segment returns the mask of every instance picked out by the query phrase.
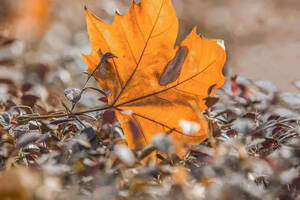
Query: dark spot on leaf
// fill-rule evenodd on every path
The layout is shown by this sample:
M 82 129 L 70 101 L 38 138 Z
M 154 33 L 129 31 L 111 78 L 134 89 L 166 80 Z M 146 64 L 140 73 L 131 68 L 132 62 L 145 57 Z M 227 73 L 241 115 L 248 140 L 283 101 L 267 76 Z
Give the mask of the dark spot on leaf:
M 164 71 L 160 77 L 159 82 L 160 85 L 164 86 L 175 81 L 179 76 L 182 66 L 188 53 L 188 51 L 187 47 L 181 47 L 176 53 L 175 57 L 167 64 L 164 70 Z
M 132 120 L 130 120 L 129 123 L 130 130 L 132 133 L 134 137 L 132 138 L 137 139 L 141 136 L 141 134 L 139 128 L 136 122 Z
M 135 141 L 135 149 L 139 149 L 143 148 L 144 144 L 145 141 L 147 143 L 146 139 L 139 124 L 136 120 L 132 119 L 134 120 L 129 120 L 129 124 L 130 132 L 131 132 L 133 136 L 133 140 Z

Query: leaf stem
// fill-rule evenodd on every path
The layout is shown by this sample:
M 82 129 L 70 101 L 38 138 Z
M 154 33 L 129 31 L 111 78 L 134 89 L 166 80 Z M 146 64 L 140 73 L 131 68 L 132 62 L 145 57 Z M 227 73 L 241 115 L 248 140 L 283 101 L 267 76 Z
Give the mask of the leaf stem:
M 98 51 L 99 56 L 101 56 L 101 59 L 99 63 L 92 72 L 93 73 L 88 74 L 88 77 L 83 86 L 80 92 L 79 97 L 75 102 L 74 101 L 70 110 L 70 112 L 72 112 L 79 101 L 80 100 L 83 93 L 86 89 L 95 89 L 102 94 L 106 95 L 106 93 L 100 89 L 98 89 L 90 87 L 86 87 L 87 84 L 91 77 L 94 76 L 95 72 L 102 67 L 103 67 L 104 63 L 110 58 L 115 58 L 116 56 L 111 53 L 107 52 L 109 53 L 102 54 L 101 50 Z
M 30 116 L 29 115 L 21 116 L 19 117 L 19 121 L 26 121 L 46 119 L 53 118 L 69 117 L 74 116 L 83 115 L 87 113 L 96 112 L 113 108 L 114 107 L 110 105 L 105 107 L 93 109 L 77 112 L 75 112 L 71 114 L 67 113 L 53 114 L 48 115 Z

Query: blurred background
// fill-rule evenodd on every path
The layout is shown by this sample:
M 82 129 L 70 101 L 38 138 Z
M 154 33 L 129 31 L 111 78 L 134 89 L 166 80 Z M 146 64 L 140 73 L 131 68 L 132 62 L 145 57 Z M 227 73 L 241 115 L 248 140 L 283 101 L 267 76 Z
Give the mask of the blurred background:
M 298 65 L 300 56 L 300 28 L 299 24 L 300 12 L 300 0 L 239 0 L 173 0 L 176 11 L 180 21 L 180 27 L 178 41 L 182 40 L 194 26 L 198 25 L 198 32 L 209 38 L 220 38 L 225 40 L 228 56 L 226 67 L 226 72 L 228 76 L 239 74 L 254 80 L 268 79 L 275 83 L 280 90 L 290 91 L 297 90 L 293 87 L 292 82 L 300 79 L 300 69 Z M 117 8 L 124 13 L 130 4 L 131 0 L 12 0 L 1 0 L 0 11 L 0 78 L 10 76 L 14 80 L 18 79 L 29 80 L 31 68 L 43 68 L 38 74 L 36 79 L 40 79 L 49 68 L 58 72 L 59 81 L 63 84 L 67 84 L 72 77 L 77 77 L 86 69 L 81 57 L 81 53 L 89 53 L 89 47 L 88 37 L 85 27 L 84 7 L 85 5 L 101 18 L 108 22 L 113 19 L 114 12 Z

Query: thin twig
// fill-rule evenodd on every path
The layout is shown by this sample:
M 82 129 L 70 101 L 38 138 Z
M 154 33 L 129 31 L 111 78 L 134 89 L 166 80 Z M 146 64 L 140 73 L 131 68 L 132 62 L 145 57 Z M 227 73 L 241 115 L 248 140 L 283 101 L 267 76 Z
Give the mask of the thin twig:
M 43 119 L 56 118 L 67 117 L 83 115 L 87 113 L 96 112 L 113 108 L 114 107 L 110 105 L 105 107 L 93 109 L 77 112 L 72 113 L 72 115 L 68 113 L 54 114 L 47 115 L 29 116 L 22 116 L 18 118 L 18 121 L 24 121 L 39 120 Z
M 80 100 L 83 93 L 86 89 L 92 89 L 96 90 L 101 93 L 105 95 L 106 97 L 106 93 L 103 91 L 102 90 L 90 87 L 86 87 L 87 84 L 91 77 L 94 76 L 95 72 L 102 67 L 103 67 L 104 63 L 110 58 L 115 58 L 116 56 L 111 53 L 105 53 L 103 56 L 102 53 L 99 49 L 98 53 L 100 57 L 101 55 L 101 59 L 99 63 L 92 72 L 92 73 L 89 74 L 87 79 L 84 84 L 80 92 L 79 97 L 75 102 L 74 101 L 70 110 L 72 112 L 79 101 Z
M 71 110 L 62 102 L 62 104 L 65 108 L 68 113 L 73 117 L 85 128 L 87 128 L 85 124 L 77 117 L 79 116 L 73 115 L 73 114 Z

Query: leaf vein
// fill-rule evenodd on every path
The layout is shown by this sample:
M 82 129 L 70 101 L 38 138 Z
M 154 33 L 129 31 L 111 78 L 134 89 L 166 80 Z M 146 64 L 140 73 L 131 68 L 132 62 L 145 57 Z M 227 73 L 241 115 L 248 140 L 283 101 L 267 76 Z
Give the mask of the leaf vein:
M 168 128 L 166 129 L 172 130 L 177 133 L 184 136 L 189 137 L 198 138 L 203 136 L 198 136 L 188 135 L 180 131 L 165 124 L 152 119 L 140 114 L 135 113 L 131 114 L 134 115 L 144 119 L 152 122 L 162 126 L 163 127 Z
M 119 94 L 116 98 L 113 103 L 114 106 L 115 104 L 123 93 L 125 89 L 132 79 L 136 72 L 143 57 L 143 55 L 149 42 L 151 38 L 151 36 L 156 26 L 162 9 L 164 1 L 162 3 L 159 11 L 154 24 L 152 28 L 142 51 L 139 59 L 136 66 L 128 79 L 125 83 L 125 84 L 122 88 Z
M 122 30 L 125 39 L 130 51 L 130 53 L 133 58 L 135 63 L 137 64 L 137 62 L 134 54 L 130 44 L 124 30 L 124 28 L 121 20 L 120 19 L 121 32 Z
M 135 98 L 126 102 L 118 104 L 119 105 L 115 105 L 115 107 L 118 107 L 123 106 L 130 103 L 147 98 L 152 96 L 155 95 L 165 92 L 173 88 L 175 88 L 180 85 L 196 77 L 204 72 L 215 63 L 217 59 L 214 59 L 213 61 L 202 70 L 194 75 L 190 77 L 189 77 L 186 79 L 174 85 L 158 91 L 154 92 L 150 94 L 145 95 L 140 97 Z

